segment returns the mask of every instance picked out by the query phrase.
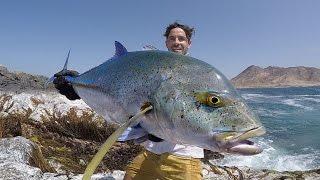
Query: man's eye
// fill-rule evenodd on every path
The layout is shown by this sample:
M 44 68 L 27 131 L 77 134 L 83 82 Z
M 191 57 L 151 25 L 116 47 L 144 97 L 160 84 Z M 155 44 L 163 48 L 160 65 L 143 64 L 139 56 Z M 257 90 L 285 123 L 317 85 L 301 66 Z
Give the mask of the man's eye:
M 179 42 L 182 42 L 187 41 L 187 38 L 183 36 L 178 36 L 176 37 L 172 36 L 168 38 L 170 42 L 171 41 L 176 41 L 177 38 Z
M 169 37 L 170 42 L 171 41 L 175 41 L 176 38 L 174 37 Z
M 187 38 L 182 36 L 179 36 L 178 39 L 180 41 L 187 41 Z

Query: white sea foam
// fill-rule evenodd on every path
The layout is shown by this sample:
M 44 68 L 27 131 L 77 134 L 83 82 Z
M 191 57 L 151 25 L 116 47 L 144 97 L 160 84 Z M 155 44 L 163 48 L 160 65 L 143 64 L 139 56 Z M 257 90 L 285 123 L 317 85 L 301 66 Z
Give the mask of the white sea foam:
M 295 107 L 301 108 L 307 110 L 313 110 L 313 108 L 308 106 L 305 106 L 301 104 L 297 103 L 297 99 L 286 99 L 282 101 L 284 104 Z
M 264 99 L 277 98 L 281 98 L 284 96 L 276 96 L 261 94 L 249 93 L 247 94 L 241 94 L 242 97 L 247 100 L 251 100 Z
M 246 99 L 255 98 L 265 98 L 268 96 L 261 94 L 242 94 L 242 97 Z
M 304 97 L 320 97 L 320 95 L 293 95 L 291 96 Z
M 315 151 L 311 154 L 306 152 L 305 154 L 291 154 L 279 148 L 273 147 L 270 145 L 273 141 L 261 140 L 257 144 L 265 150 L 263 152 L 257 155 L 253 156 L 226 155 L 224 159 L 220 160 L 213 160 L 209 162 L 220 165 L 225 166 L 245 166 L 256 169 L 271 169 L 279 171 L 288 171 L 309 170 L 319 168 L 319 164 L 316 164 L 316 162 L 319 162 L 319 157 L 320 153 Z
M 318 121 L 317 115 L 320 108 L 320 94 L 303 94 L 299 95 L 295 94 L 289 94 L 282 92 L 273 95 L 250 92 L 241 94 L 249 103 L 254 111 L 260 116 L 263 121 L 269 128 L 268 132 L 269 136 L 260 137 L 257 142 L 264 150 L 262 153 L 254 156 L 248 156 L 226 155 L 224 159 L 219 161 L 217 160 L 212 163 L 227 166 L 246 166 L 257 169 L 272 169 L 280 171 L 286 171 L 305 170 L 316 169 L 320 167 L 320 152 L 317 138 L 310 138 L 310 132 L 306 130 L 311 124 L 313 128 L 312 131 L 319 126 Z M 272 138 L 277 139 L 273 144 L 273 142 L 262 138 Z M 314 132 L 314 135 L 317 136 L 318 132 Z M 298 129 L 301 123 L 302 129 Z M 294 144 L 296 141 L 300 143 Z M 277 148 L 275 144 L 279 144 Z M 280 141 L 284 143 L 279 143 Z
M 259 107 L 253 111 L 260 116 L 268 117 L 272 117 L 275 118 L 279 116 L 280 115 L 285 115 L 289 114 L 289 113 L 285 111 L 280 109 L 274 110 L 267 109 L 262 107 Z
M 303 109 L 303 105 L 299 104 L 294 104 L 296 103 L 292 101 L 310 101 L 318 103 L 320 102 L 320 95 L 292 95 L 284 96 L 274 95 L 276 96 L 261 94 L 250 93 L 246 94 L 242 94 L 242 96 L 245 100 L 249 100 L 255 102 L 263 102 L 267 100 L 268 101 L 272 100 L 275 103 L 283 103 L 283 102 L 288 105 L 299 107 L 302 107 Z M 305 109 L 310 109 L 310 107 L 308 107 Z
M 301 98 L 301 100 L 306 101 L 310 101 L 318 103 L 320 102 L 320 98 L 316 98 L 306 97 L 305 98 Z

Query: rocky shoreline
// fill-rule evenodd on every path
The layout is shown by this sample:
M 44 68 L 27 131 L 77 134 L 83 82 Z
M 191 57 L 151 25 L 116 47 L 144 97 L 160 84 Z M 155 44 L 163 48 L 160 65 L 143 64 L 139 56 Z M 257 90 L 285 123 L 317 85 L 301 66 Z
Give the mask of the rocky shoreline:
M 88 163 L 104 141 L 118 126 L 107 123 L 93 111 L 81 100 L 71 101 L 60 95 L 52 88 L 48 90 L 43 89 L 46 77 L 30 75 L 23 73 L 13 73 L 2 67 L 0 69 L 0 179 L 81 179 L 85 168 Z M 209 163 L 209 160 L 217 158 L 224 158 L 221 154 L 206 152 L 203 161 L 203 179 L 320 179 L 320 169 L 305 171 L 281 172 L 270 170 L 257 170 L 246 167 L 229 167 L 215 166 Z M 116 143 L 102 161 L 93 179 L 123 179 L 125 167 L 143 148 L 131 142 L 126 143 Z
M 0 150 L 1 154 L 0 159 L 0 179 L 21 179 L 44 180 L 50 179 L 51 180 L 81 180 L 83 175 L 79 173 L 65 170 L 61 171 L 58 166 L 54 166 L 52 162 L 48 161 L 42 152 L 38 144 L 21 136 L 15 136 L 17 137 L 5 138 L 0 139 Z M 216 179 L 220 180 L 229 179 L 265 179 L 267 180 L 272 179 L 276 180 L 283 179 L 308 179 L 312 180 L 316 179 L 320 179 L 320 169 L 307 171 L 281 172 L 270 170 L 257 170 L 245 167 L 232 167 L 210 166 L 203 162 L 203 171 L 202 169 L 203 179 Z M 103 172 L 93 174 L 92 179 L 103 180 L 107 179 L 114 180 L 121 180 L 124 176 L 124 171 L 118 170 L 99 170 Z M 80 160 L 79 164 L 81 164 Z

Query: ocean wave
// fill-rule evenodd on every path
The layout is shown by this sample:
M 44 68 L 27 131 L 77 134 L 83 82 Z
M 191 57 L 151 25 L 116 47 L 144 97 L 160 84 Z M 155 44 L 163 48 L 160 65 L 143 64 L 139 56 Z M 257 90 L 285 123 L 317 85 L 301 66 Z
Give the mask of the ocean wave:
M 319 103 L 320 102 L 320 98 L 313 98 L 309 97 L 305 97 L 300 99 L 302 101 L 309 101 Z
M 297 101 L 303 101 L 314 102 L 319 103 L 320 101 L 320 95 L 293 95 L 288 97 L 292 97 L 287 99 L 293 99 Z
M 250 94 L 242 94 L 242 96 L 245 100 L 249 100 L 255 102 L 261 102 L 265 101 L 269 102 L 280 103 L 286 100 L 293 101 L 291 100 L 298 101 L 309 101 L 319 103 L 320 101 L 320 95 L 287 95 L 283 96 L 275 95 L 257 94 L 252 93 Z M 291 105 L 290 103 L 289 105 Z
M 280 115 L 286 115 L 290 114 L 290 113 L 284 110 L 279 109 L 275 110 L 265 108 L 261 107 L 254 109 L 254 112 L 258 115 L 262 117 L 270 117 L 275 118 L 279 116 Z
M 274 98 L 280 98 L 284 96 L 276 96 L 263 94 L 247 93 L 245 94 L 241 94 L 241 96 L 245 99 L 254 99 L 261 98 L 265 99 Z
M 295 107 L 301 108 L 307 110 L 311 110 L 315 109 L 313 107 L 305 106 L 301 104 L 297 103 L 297 99 L 286 99 L 282 101 L 284 104 Z
M 305 95 L 293 95 L 291 96 L 304 97 L 320 97 L 320 95 L 315 95 L 307 94 Z
M 313 150 L 313 151 L 301 152 L 305 154 L 291 154 L 281 149 L 271 146 L 272 141 L 265 140 L 263 141 L 259 141 L 257 144 L 265 150 L 261 153 L 253 156 L 226 155 L 224 159 L 220 160 L 211 160 L 210 163 L 225 166 L 237 166 L 239 167 L 244 166 L 256 169 L 271 169 L 279 171 L 302 171 L 314 169 L 319 168 L 320 156 L 320 152 Z M 309 154 L 308 152 L 313 152 Z
M 305 89 L 299 89 L 299 91 L 293 88 L 289 91 L 265 90 L 250 91 L 242 93 L 243 98 L 247 101 L 252 110 L 260 117 L 262 122 L 267 129 L 267 136 L 258 137 L 256 142 L 265 150 L 262 153 L 254 156 L 240 156 L 227 154 L 223 160 L 216 160 L 212 163 L 224 166 L 246 166 L 257 169 L 273 169 L 279 171 L 285 171 L 308 170 L 315 169 L 320 167 L 320 153 L 318 133 L 319 126 L 320 94 L 313 91 L 309 91 Z M 270 140 L 271 138 L 274 142 Z

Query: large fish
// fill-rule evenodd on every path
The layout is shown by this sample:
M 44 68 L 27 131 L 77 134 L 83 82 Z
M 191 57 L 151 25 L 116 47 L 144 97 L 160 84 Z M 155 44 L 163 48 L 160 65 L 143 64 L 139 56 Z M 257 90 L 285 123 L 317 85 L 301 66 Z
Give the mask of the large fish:
M 123 125 L 120 134 L 126 127 L 139 122 L 142 128 L 150 133 L 167 141 L 180 144 L 189 144 L 215 151 L 251 155 L 260 153 L 262 150 L 246 139 L 264 134 L 265 130 L 254 113 L 249 108 L 225 76 L 211 65 L 192 57 L 170 52 L 155 50 L 128 52 L 120 43 L 115 42 L 116 50 L 115 56 L 98 66 L 74 78 L 66 77 L 77 93 L 88 105 L 107 120 Z M 135 123 L 128 123 L 129 118 L 134 116 L 147 106 L 153 107 L 148 113 L 140 114 Z

